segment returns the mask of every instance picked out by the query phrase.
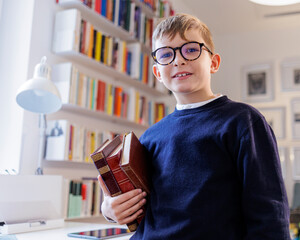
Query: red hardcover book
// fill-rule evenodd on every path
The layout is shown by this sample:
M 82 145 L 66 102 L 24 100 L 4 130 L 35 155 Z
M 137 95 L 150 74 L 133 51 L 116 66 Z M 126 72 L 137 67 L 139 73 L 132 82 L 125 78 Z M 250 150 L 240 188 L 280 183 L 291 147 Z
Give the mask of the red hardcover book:
M 111 195 L 112 196 L 116 196 L 139 187 L 144 190 L 149 194 L 150 190 L 148 182 L 147 174 L 141 178 L 141 174 L 145 174 L 148 169 L 142 169 L 147 165 L 146 156 L 143 147 L 139 142 L 136 136 L 131 132 L 125 135 L 123 143 L 119 135 L 110 141 L 106 140 L 104 144 L 97 149 L 91 156 L 99 172 Z M 145 207 L 143 207 L 144 213 L 131 223 L 127 224 L 130 231 L 135 231 L 145 215 Z M 130 161 L 131 164 L 126 163 L 126 159 L 133 158 L 136 153 L 136 159 Z M 131 172 L 132 169 L 141 171 L 141 173 Z M 138 166 L 131 167 L 133 161 Z M 123 155 L 123 148 L 124 146 L 126 151 Z M 125 162 L 122 167 L 121 162 Z M 137 177 L 133 176 L 135 173 Z
M 146 152 L 143 146 L 139 141 L 135 134 L 132 132 L 124 135 L 123 139 L 123 143 L 121 156 L 119 164 L 121 169 L 123 170 L 135 187 L 135 188 L 139 188 L 150 194 L 150 167 L 149 162 L 147 158 Z

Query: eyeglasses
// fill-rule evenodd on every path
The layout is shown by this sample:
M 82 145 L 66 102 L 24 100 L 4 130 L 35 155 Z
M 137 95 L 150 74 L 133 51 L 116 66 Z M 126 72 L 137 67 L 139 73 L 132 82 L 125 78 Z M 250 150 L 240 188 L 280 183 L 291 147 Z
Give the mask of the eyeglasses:
M 213 55 L 212 51 L 203 43 L 195 42 L 188 42 L 183 44 L 182 46 L 174 48 L 170 47 L 162 47 L 157 49 L 153 52 L 151 54 L 155 62 L 161 65 L 167 65 L 171 64 L 174 60 L 176 56 L 176 50 L 179 49 L 181 55 L 185 60 L 189 61 L 193 61 L 199 58 L 202 52 L 202 48 L 205 47 L 204 51 L 205 50 L 206 50 L 211 54 Z

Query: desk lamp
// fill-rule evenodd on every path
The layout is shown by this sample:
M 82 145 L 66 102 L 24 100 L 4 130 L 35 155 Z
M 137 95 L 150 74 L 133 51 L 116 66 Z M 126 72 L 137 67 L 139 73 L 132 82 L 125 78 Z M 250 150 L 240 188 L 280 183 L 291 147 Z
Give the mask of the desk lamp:
M 42 57 L 42 58 L 40 63 L 35 66 L 34 74 L 33 78 L 25 82 L 17 91 L 16 100 L 19 106 L 28 111 L 39 113 L 39 128 L 40 136 L 39 149 L 38 164 L 37 169 L 35 174 L 39 175 L 43 174 L 42 166 L 42 161 L 44 153 L 45 140 L 46 126 L 46 119 L 45 114 L 53 113 L 57 111 L 61 108 L 62 104 L 61 99 L 59 92 L 53 82 L 51 82 L 51 70 L 50 66 L 46 62 L 46 56 Z

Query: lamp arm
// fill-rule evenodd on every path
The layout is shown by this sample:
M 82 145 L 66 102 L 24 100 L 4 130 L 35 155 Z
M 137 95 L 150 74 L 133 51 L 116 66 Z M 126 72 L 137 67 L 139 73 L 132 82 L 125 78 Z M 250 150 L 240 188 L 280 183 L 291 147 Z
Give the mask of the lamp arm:
M 41 113 L 39 115 L 39 135 L 40 139 L 39 144 L 38 166 L 36 170 L 36 175 L 43 175 L 42 163 L 43 157 L 44 159 L 45 145 L 46 127 L 46 118 L 45 114 Z

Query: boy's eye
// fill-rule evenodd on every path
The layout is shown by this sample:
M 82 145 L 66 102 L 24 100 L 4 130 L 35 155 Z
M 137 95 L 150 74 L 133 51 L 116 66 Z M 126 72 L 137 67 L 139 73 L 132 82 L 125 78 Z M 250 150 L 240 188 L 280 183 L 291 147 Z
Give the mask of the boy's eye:
M 190 53 L 199 52 L 199 49 L 195 48 L 189 48 L 185 50 L 186 53 Z
M 171 52 L 166 52 L 164 53 L 163 53 L 159 55 L 159 59 L 168 58 L 172 57 L 173 55 L 173 53 Z

